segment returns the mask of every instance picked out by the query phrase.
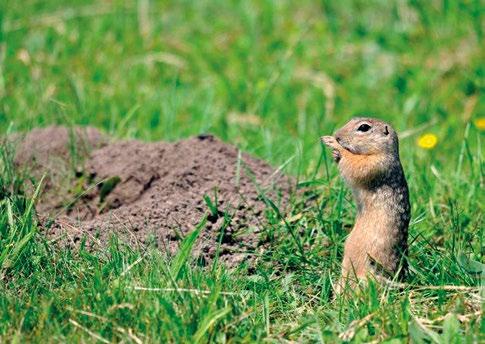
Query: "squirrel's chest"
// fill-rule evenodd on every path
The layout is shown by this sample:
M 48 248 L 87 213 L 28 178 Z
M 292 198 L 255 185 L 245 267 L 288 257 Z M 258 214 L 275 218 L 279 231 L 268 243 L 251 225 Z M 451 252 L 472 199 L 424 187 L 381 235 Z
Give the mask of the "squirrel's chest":
M 349 237 L 349 244 L 355 246 L 360 246 L 360 249 L 366 252 L 374 251 L 389 250 L 387 249 L 396 245 L 395 241 L 398 237 L 399 228 L 394 223 L 390 217 L 386 208 L 381 207 L 371 208 L 373 207 L 368 207 L 361 210 L 356 219 L 354 227 Z
M 364 205 L 359 212 L 358 216 L 357 216 L 353 231 L 355 236 L 363 236 L 363 240 L 364 239 L 368 240 L 372 238 L 380 238 L 385 237 L 390 226 L 389 216 L 385 209 L 379 208 L 369 208 Z

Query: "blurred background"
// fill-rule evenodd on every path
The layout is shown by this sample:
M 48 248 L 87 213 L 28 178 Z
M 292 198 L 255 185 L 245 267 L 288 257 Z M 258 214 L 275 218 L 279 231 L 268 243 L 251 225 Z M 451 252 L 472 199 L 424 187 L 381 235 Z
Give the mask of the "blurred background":
M 136 138 L 144 140 L 174 140 L 203 132 L 209 132 L 277 165 L 297 155 L 290 172 L 310 173 L 322 150 L 317 138 L 330 132 L 354 115 L 375 116 L 390 121 L 402 135 L 402 149 L 407 158 L 450 168 L 456 164 L 465 136 L 469 150 L 476 151 L 485 125 L 483 94 L 485 67 L 483 4 L 480 0 L 316 1 L 225 1 L 211 0 L 189 1 L 158 1 L 148 0 L 104 1 L 4 0 L 0 14 L 0 127 L 3 132 L 56 124 L 97 126 L 119 138 Z

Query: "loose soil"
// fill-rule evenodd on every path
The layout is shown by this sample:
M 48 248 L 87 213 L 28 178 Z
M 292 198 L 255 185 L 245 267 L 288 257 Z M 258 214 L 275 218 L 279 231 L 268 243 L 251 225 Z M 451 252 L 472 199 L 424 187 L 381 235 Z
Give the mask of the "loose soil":
M 36 180 L 45 175 L 43 192 L 37 206 L 37 211 L 48 235 L 63 245 L 76 246 L 83 240 L 92 249 L 105 247 L 114 232 L 125 242 L 143 247 L 152 242 L 167 253 L 174 253 L 183 238 L 198 225 L 206 215 L 207 221 L 196 243 L 193 253 L 203 264 L 211 261 L 215 255 L 220 241 L 220 260 L 231 266 L 253 259 L 269 240 L 266 231 L 274 214 L 264 201 L 264 194 L 272 200 L 283 212 L 291 189 L 291 180 L 262 161 L 240 152 L 236 147 L 227 144 L 210 135 L 202 135 L 174 143 L 162 142 L 149 143 L 137 141 L 112 141 L 94 128 L 81 128 L 49 127 L 30 131 L 17 145 L 16 164 L 20 167 L 27 167 Z

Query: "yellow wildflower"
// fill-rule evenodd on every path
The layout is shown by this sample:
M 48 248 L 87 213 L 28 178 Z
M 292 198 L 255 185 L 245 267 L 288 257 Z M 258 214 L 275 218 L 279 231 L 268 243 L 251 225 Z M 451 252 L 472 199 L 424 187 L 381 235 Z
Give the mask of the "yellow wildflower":
M 483 117 L 476 119 L 474 122 L 475 126 L 480 130 L 485 130 L 485 117 Z
M 427 149 L 431 149 L 435 147 L 438 141 L 438 139 L 436 135 L 429 133 L 428 133 L 419 137 L 417 144 L 422 148 Z

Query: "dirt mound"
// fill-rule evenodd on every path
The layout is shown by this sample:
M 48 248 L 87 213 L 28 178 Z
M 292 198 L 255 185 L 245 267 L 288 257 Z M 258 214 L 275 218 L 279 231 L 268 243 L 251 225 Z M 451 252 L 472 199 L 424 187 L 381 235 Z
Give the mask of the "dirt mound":
M 210 261 L 215 255 L 218 241 L 222 242 L 220 252 L 221 260 L 230 265 L 235 265 L 255 253 L 268 240 L 262 229 L 267 222 L 267 207 L 261 194 L 267 195 L 276 204 L 284 208 L 286 198 L 291 188 L 291 181 L 262 161 L 240 153 L 237 148 L 224 143 L 210 135 L 203 135 L 174 143 L 158 142 L 122 141 L 108 144 L 106 138 L 95 129 L 91 128 L 69 131 L 61 126 L 31 131 L 20 144 L 16 161 L 18 165 L 29 165 L 36 176 L 46 173 L 50 176 L 37 209 L 41 217 L 55 223 L 47 229 L 50 236 L 63 238 L 60 242 L 74 246 L 85 236 L 89 245 L 102 247 L 112 233 L 117 233 L 123 239 L 133 244 L 144 245 L 153 239 L 162 249 L 172 252 L 176 250 L 181 239 L 197 225 L 205 215 L 209 217 L 193 252 L 204 261 Z M 73 150 L 77 155 L 73 162 Z

